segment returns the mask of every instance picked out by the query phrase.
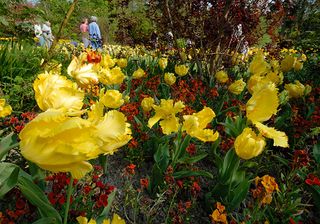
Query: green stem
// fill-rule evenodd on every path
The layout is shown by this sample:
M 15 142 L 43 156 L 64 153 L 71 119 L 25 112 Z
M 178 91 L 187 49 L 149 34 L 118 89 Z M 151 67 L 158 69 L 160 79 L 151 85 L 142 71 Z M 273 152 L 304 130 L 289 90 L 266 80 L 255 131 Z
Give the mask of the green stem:
M 68 214 L 70 205 L 70 201 L 71 195 L 73 188 L 73 178 L 71 175 L 69 186 L 68 184 L 67 197 L 67 202 L 64 215 L 64 220 L 63 224 L 67 224 Z
M 179 190 L 176 190 L 174 195 L 170 203 L 169 208 L 167 212 L 166 218 L 165 221 L 166 224 L 168 223 L 170 209 L 171 209 L 175 198 Z

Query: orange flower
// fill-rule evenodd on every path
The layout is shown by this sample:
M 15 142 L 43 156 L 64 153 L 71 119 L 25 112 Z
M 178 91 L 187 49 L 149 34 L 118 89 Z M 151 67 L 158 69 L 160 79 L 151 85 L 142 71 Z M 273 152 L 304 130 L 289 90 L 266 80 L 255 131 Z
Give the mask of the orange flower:
M 219 202 L 218 201 L 216 205 L 217 209 L 214 210 L 210 217 L 211 217 L 211 218 L 214 223 L 218 222 L 219 223 L 223 223 L 227 224 L 228 223 L 227 219 L 227 215 L 228 214 L 224 213 L 225 207 L 226 206 L 224 206 Z

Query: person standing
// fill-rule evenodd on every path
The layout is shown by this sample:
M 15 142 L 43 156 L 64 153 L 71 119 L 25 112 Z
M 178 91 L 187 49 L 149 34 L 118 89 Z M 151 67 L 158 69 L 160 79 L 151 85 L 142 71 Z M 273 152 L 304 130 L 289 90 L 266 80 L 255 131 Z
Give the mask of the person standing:
M 91 16 L 90 20 L 89 29 L 89 33 L 90 43 L 91 47 L 95 50 L 102 47 L 102 40 L 101 36 L 100 29 L 97 23 L 97 17 L 95 16 Z
M 43 45 L 44 47 L 45 41 L 43 35 L 42 29 L 40 24 L 36 23 L 34 25 L 34 29 L 35 37 L 39 39 L 37 40 L 40 42 L 36 43 L 42 47 Z
M 47 21 L 43 24 L 42 29 L 43 36 L 46 44 L 46 46 L 49 50 L 51 46 L 54 38 L 53 34 L 52 36 L 51 23 L 48 21 Z
M 80 24 L 80 28 L 82 40 L 83 44 L 84 42 L 84 46 L 86 49 L 89 45 L 89 32 L 88 19 L 86 18 L 84 18 L 81 25 Z

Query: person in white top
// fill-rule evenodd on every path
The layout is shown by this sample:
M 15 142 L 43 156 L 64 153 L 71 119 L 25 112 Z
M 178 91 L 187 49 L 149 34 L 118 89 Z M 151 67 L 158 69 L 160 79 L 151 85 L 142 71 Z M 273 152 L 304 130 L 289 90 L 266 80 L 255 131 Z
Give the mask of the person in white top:
M 46 45 L 47 48 L 49 49 L 51 47 L 54 37 L 52 34 L 51 25 L 52 24 L 48 21 L 46 22 L 42 25 L 42 32 Z
M 42 31 L 41 25 L 37 23 L 35 23 L 34 26 L 34 32 L 36 37 L 38 38 L 40 46 L 44 46 L 45 42 Z

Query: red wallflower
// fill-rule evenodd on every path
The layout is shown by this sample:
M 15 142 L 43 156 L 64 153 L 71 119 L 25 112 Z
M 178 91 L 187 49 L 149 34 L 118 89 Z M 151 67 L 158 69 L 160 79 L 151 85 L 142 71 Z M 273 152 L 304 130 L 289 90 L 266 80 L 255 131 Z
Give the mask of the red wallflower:
M 149 182 L 150 181 L 146 178 L 141 178 L 140 181 L 141 188 L 148 188 Z
M 320 186 L 320 179 L 316 176 L 313 174 L 308 174 L 307 179 L 306 178 L 305 183 L 311 186 L 313 185 L 317 185 Z

